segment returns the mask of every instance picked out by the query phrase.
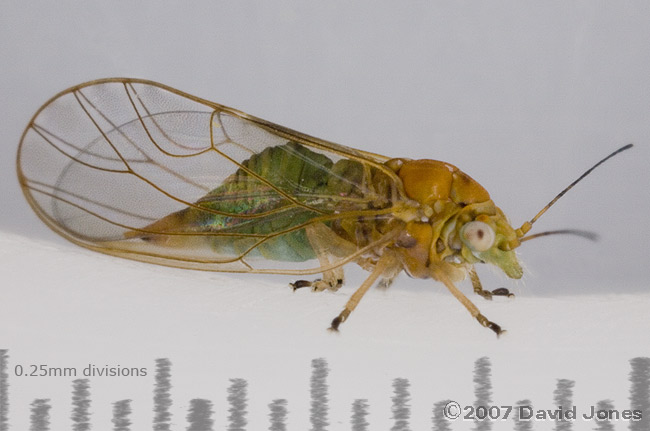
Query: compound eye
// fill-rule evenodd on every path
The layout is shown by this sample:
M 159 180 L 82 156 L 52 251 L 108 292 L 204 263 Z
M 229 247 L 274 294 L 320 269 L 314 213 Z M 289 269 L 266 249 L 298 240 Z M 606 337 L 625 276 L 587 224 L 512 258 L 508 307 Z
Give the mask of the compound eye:
M 495 239 L 495 234 L 493 229 L 486 223 L 478 221 L 473 221 L 464 225 L 462 229 L 461 234 L 467 245 L 469 245 L 472 250 L 480 252 L 490 249 L 494 243 Z

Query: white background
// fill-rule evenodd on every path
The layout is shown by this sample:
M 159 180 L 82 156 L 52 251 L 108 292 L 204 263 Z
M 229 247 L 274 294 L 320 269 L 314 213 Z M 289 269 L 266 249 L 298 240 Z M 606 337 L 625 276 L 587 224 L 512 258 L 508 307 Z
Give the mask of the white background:
M 169 357 L 174 364 L 174 421 L 181 430 L 189 398 L 202 397 L 215 401 L 215 430 L 224 426 L 228 378 L 241 377 L 249 380 L 249 430 L 267 427 L 266 406 L 273 398 L 288 398 L 291 429 L 308 429 L 310 360 L 322 356 L 330 363 L 331 430 L 348 428 L 350 405 L 355 398 L 369 398 L 372 426 L 390 427 L 391 379 L 404 376 L 412 382 L 412 429 L 429 428 L 432 403 L 449 397 L 467 405 L 473 401 L 472 366 L 477 357 L 489 356 L 493 363 L 494 402 L 503 406 L 528 396 L 538 408 L 552 408 L 555 378 L 576 379 L 575 402 L 582 409 L 608 397 L 621 409 L 627 406 L 628 359 L 649 354 L 650 304 L 648 257 L 650 197 L 650 6 L 645 2 L 343 2 L 309 3 L 296 1 L 223 3 L 198 1 L 183 3 L 3 3 L 0 15 L 0 196 L 0 347 L 9 348 L 12 364 L 147 366 L 153 374 L 153 358 Z M 543 238 L 523 245 L 519 253 L 528 270 L 524 283 L 513 283 L 481 267 L 479 273 L 488 287 L 508 287 L 519 296 L 514 300 L 489 303 L 470 296 L 488 317 L 510 330 L 501 341 L 470 319 L 460 305 L 437 283 L 400 278 L 388 293 L 371 291 L 338 336 L 324 330 L 363 278 L 362 270 L 349 270 L 348 285 L 335 294 L 292 293 L 286 286 L 291 278 L 208 274 L 162 268 L 93 254 L 65 242 L 43 226 L 24 201 L 15 177 L 14 156 L 23 129 L 37 108 L 58 91 L 83 81 L 112 76 L 148 78 L 324 139 L 389 156 L 438 159 L 453 163 L 479 181 L 517 226 L 529 219 L 563 188 L 597 160 L 630 141 L 635 147 L 609 162 L 569 193 L 534 226 L 536 231 L 569 227 L 596 231 L 601 239 L 595 243 L 568 236 Z M 107 426 L 111 400 L 134 398 L 135 420 L 144 427 L 151 422 L 151 378 L 131 379 L 93 379 L 93 421 Z M 11 384 L 11 421 L 15 426 L 28 423 L 28 403 L 35 398 L 53 398 L 52 422 L 67 424 L 69 378 L 31 378 Z M 539 423 L 535 429 L 550 429 L 551 423 Z M 594 427 L 580 422 L 577 430 Z

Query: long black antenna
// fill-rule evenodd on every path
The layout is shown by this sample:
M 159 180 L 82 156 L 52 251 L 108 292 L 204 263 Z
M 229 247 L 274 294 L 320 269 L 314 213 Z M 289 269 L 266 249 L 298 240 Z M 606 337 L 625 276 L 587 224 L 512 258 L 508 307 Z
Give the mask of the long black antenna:
M 520 238 L 520 242 L 522 242 L 541 237 L 546 236 L 560 234 L 565 234 L 577 236 L 593 241 L 598 241 L 598 236 L 596 233 L 589 231 L 574 229 L 561 229 L 559 230 L 546 231 L 530 235 L 525 236 Z
M 630 143 L 618 149 L 598 162 L 585 172 L 562 191 L 529 221 L 525 222 L 520 228 L 516 230 L 517 236 L 521 239 L 531 228 L 533 223 L 534 223 L 554 204 L 567 192 L 599 166 L 609 159 L 620 153 L 633 147 L 633 144 Z

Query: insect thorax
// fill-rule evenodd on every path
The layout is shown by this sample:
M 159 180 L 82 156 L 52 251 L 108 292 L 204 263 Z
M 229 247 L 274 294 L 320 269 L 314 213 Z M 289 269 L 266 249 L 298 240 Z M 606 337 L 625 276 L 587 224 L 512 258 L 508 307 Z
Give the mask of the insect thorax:
M 504 252 L 499 249 L 501 243 L 516 237 L 505 216 L 494 204 L 486 190 L 474 180 L 454 166 L 447 163 L 431 160 L 402 160 L 388 162 L 396 171 L 402 181 L 407 196 L 419 204 L 420 214 L 427 214 L 419 219 L 406 220 L 404 229 L 395 242 L 394 247 L 401 258 L 405 269 L 411 276 L 418 278 L 435 277 L 435 271 L 443 270 L 452 280 L 464 279 L 468 268 L 475 263 L 487 262 L 495 264 L 503 269 L 509 276 L 517 278 L 520 274 L 520 269 L 513 252 Z M 464 225 L 475 220 L 484 222 L 497 233 L 498 241 L 489 250 L 478 253 L 467 246 L 461 234 Z

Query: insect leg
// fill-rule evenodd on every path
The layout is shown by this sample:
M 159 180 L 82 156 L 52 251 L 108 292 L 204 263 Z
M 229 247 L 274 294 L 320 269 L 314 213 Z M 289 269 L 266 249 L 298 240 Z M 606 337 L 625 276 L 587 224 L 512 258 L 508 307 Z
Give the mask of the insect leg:
M 460 291 L 442 270 L 436 270 L 435 273 L 436 279 L 443 283 L 459 302 L 461 302 L 474 318 L 476 318 L 481 325 L 494 331 L 499 336 L 506 332 L 497 324 L 488 320 L 486 317 L 481 314 L 479 309 Z
M 294 291 L 300 288 L 307 287 L 311 287 L 313 292 L 318 292 L 326 290 L 336 291 L 344 284 L 344 274 L 342 266 L 323 272 L 323 278 L 312 281 L 304 280 L 299 280 L 290 284 Z M 326 268 L 332 266 L 325 247 L 327 236 L 336 235 L 323 224 L 317 225 L 310 225 L 305 228 L 308 239 L 319 261 L 321 267 Z
M 401 266 L 396 265 L 391 268 L 387 268 L 382 275 L 382 277 L 379 281 L 377 285 L 379 289 L 387 290 L 392 284 L 397 277 L 403 269 Z
M 307 287 L 311 287 L 312 291 L 317 292 L 327 290 L 336 291 L 343 285 L 344 279 L 344 273 L 342 267 L 340 267 L 335 269 L 323 272 L 323 279 L 317 279 L 312 281 L 306 280 L 298 280 L 290 284 L 294 291 L 301 288 Z M 323 261 L 319 254 L 319 260 L 323 267 Z
M 491 300 L 493 296 L 499 296 L 514 297 L 514 294 L 510 293 L 508 289 L 504 288 L 498 288 L 492 291 L 484 290 L 481 283 L 479 278 L 474 268 L 473 267 L 469 269 L 469 274 L 473 287 L 475 293 L 479 295 L 488 300 Z
M 338 331 L 339 325 L 345 321 L 356 307 L 364 295 L 380 276 L 384 275 L 387 273 L 391 275 L 394 274 L 397 262 L 393 255 L 386 251 L 384 253 L 377 263 L 369 276 L 348 300 L 344 309 L 337 317 L 333 319 L 329 330 Z
M 377 287 L 380 289 L 385 290 L 389 288 L 392 284 L 396 277 L 397 276 L 394 276 L 390 277 L 383 277 L 379 282 Z

